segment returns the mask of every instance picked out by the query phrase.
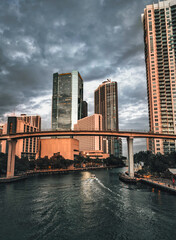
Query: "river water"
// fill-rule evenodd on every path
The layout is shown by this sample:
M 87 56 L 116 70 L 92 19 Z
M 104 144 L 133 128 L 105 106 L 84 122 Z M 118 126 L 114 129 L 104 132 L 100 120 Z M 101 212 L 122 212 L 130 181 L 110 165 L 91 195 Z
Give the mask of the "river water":
M 118 176 L 119 172 L 125 171 L 122 169 L 112 169 L 110 170 L 99 170 L 87 172 L 80 172 L 54 176 L 48 176 L 32 177 L 23 181 L 0 186 L 0 240 L 65 240 L 69 239 L 74 240 L 113 240 L 117 239 L 142 240 L 163 240 L 176 239 L 176 196 L 161 192 L 146 185 L 128 185 L 119 181 Z M 95 174 L 95 179 L 91 178 L 91 174 Z

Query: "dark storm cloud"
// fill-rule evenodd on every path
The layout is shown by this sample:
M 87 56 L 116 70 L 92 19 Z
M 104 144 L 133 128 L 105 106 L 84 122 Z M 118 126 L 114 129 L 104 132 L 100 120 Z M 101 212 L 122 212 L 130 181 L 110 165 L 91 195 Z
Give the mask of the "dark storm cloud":
M 23 104 L 23 108 L 29 108 L 31 99 L 50 94 L 52 90 L 52 75 L 54 71 L 65 72 L 69 72 L 73 70 L 79 70 L 84 80 L 88 82 L 100 79 L 105 79 L 111 75 L 116 75 L 120 85 L 122 81 L 120 77 L 123 70 L 134 69 L 141 67 L 141 75 L 134 82 L 134 87 L 130 90 L 124 86 L 121 89 L 119 104 L 119 109 L 123 109 L 123 106 L 130 104 L 128 103 L 136 104 L 146 101 L 145 69 L 143 53 L 143 34 L 141 20 L 141 14 L 145 6 L 152 2 L 148 0 L 88 0 L 66 0 L 62 1 L 54 0 L 1 0 L 0 5 L 0 118 L 7 112 L 11 112 L 18 105 Z M 41 107 L 39 102 L 33 105 L 33 110 Z M 93 106 L 90 102 L 90 112 L 93 112 Z

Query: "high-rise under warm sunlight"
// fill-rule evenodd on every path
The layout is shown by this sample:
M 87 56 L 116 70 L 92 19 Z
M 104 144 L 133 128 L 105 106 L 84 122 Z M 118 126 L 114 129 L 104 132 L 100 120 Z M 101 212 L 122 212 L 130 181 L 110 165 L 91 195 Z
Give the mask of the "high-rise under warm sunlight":
M 176 0 L 169 0 L 167 1 L 159 2 L 156 4 L 147 5 L 142 15 L 142 19 L 144 31 L 145 55 L 147 82 L 149 118 L 150 131 L 156 133 L 167 133 L 172 134 L 176 133 L 176 60 Z M 147 148 L 154 153 L 159 153 L 166 154 L 175 150 L 175 141 L 168 140 L 150 139 L 147 144 Z

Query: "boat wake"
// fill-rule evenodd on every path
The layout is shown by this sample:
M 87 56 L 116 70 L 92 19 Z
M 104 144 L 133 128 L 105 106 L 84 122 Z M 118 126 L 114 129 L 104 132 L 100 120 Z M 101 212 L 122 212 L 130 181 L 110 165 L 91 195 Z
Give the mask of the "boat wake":
M 114 192 L 103 184 L 99 179 L 95 177 L 94 179 L 100 184 L 98 185 L 100 185 L 105 189 L 112 193 L 114 193 Z
M 107 187 L 94 175 L 93 174 L 90 178 L 86 179 L 85 183 L 90 184 L 91 184 L 95 181 L 103 188 L 105 189 L 114 195 L 116 195 L 116 193 L 111 190 L 111 189 Z

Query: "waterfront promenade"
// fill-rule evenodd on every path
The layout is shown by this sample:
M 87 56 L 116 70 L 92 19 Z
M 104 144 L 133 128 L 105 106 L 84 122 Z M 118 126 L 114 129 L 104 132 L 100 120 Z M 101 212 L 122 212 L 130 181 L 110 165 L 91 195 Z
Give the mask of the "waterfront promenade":
M 171 181 L 167 179 L 157 178 L 159 179 L 155 178 L 140 178 L 139 181 L 143 183 L 145 183 L 161 190 L 162 190 L 172 193 L 176 194 L 176 186 L 174 185 L 173 185 L 172 181 Z

